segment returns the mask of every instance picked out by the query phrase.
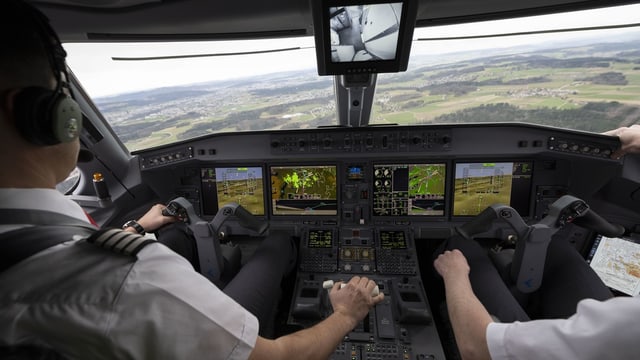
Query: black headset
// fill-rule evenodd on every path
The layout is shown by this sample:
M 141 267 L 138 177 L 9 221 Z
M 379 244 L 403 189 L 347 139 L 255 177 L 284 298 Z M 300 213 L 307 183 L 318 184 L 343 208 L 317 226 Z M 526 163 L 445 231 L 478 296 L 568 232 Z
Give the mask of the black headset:
M 73 141 L 78 138 L 82 128 L 82 113 L 78 104 L 72 97 L 65 94 L 63 88 L 70 88 L 66 81 L 68 74 L 65 64 L 66 53 L 62 46 L 59 38 L 49 23 L 48 18 L 30 5 L 26 4 L 26 10 L 30 15 L 31 19 L 46 53 L 48 60 L 56 80 L 56 90 L 37 86 L 27 87 L 19 91 L 14 98 L 13 107 L 13 113 L 15 120 L 15 125 L 24 138 L 35 145 L 46 146 Z M 65 75 L 65 80 L 61 77 L 61 73 Z

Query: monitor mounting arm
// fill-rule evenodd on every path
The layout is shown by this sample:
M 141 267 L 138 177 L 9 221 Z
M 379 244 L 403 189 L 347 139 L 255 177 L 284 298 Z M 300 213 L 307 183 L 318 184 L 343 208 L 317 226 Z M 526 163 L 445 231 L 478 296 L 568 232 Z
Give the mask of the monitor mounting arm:
M 377 74 L 373 73 L 363 73 L 361 74 L 336 75 L 334 81 L 339 125 L 345 127 L 358 127 L 367 126 L 369 123 L 377 79 Z

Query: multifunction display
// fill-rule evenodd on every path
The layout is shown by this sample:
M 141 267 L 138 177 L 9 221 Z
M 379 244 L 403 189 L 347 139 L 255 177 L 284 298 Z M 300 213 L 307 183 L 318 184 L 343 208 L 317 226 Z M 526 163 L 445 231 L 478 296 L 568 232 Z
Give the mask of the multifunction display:
M 262 167 L 246 167 L 239 166 L 235 167 L 227 167 L 201 168 L 201 176 L 203 199 L 203 206 L 204 214 L 209 215 L 214 215 L 220 208 L 229 203 L 235 202 L 239 204 L 252 214 L 257 215 L 265 215 L 264 191 L 263 172 Z
M 475 216 L 492 204 L 502 204 L 512 206 L 521 216 L 529 216 L 531 181 L 533 167 L 531 162 L 479 162 L 475 163 L 457 163 L 455 170 L 455 182 L 453 216 Z
M 386 164 L 374 165 L 373 170 L 373 216 L 410 216 L 414 215 L 431 216 L 443 216 L 445 211 L 446 165 L 442 163 L 431 163 L 427 164 Z
M 274 166 L 270 167 L 271 183 L 272 215 L 337 215 L 337 173 L 335 165 L 319 165 L 317 166 Z

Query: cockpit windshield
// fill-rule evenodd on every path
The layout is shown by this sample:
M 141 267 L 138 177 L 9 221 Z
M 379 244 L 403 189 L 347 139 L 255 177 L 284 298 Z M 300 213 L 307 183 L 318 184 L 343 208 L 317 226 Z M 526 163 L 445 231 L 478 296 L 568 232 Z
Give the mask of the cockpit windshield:
M 597 132 L 637 122 L 640 114 L 640 4 L 561 14 L 444 26 L 416 28 L 407 72 L 378 75 L 369 124 L 430 124 L 478 122 L 524 122 Z M 67 43 L 68 62 L 71 69 L 118 136 L 131 152 L 213 133 L 275 129 L 313 128 L 338 124 L 333 76 L 317 76 L 314 42 L 310 36 L 282 39 L 177 43 Z

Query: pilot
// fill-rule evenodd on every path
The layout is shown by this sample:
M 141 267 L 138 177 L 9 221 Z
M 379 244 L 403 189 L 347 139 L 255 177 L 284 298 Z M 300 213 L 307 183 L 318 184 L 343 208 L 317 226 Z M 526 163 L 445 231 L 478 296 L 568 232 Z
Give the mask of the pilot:
M 437 256 L 433 264 L 435 269 L 443 278 L 448 316 L 460 354 L 465 359 L 636 359 L 640 351 L 640 327 L 637 322 L 640 317 L 640 299 L 636 297 L 615 297 L 570 243 L 566 240 L 554 238 L 549 244 L 541 288 L 529 297 L 515 296 L 518 292 L 512 293 L 483 249 L 477 242 L 468 241 L 461 237 L 451 237 L 445 244 L 445 250 Z M 640 153 L 640 126 L 635 125 L 609 131 L 604 134 L 620 137 L 622 148 L 612 154 L 612 158 L 618 158 L 626 153 Z
M 259 323 L 255 315 L 195 271 L 189 262 L 156 241 L 140 241 L 141 247 L 123 255 L 110 252 L 76 237 L 71 237 L 68 241 L 46 248 L 0 272 L 0 355 L 33 353 L 34 349 L 45 355 L 60 354 L 67 358 L 94 359 L 186 359 L 207 357 L 217 359 L 327 359 L 343 338 L 385 295 L 370 296 L 376 284 L 369 278 L 354 276 L 343 287 L 338 282 L 328 293 L 334 312 L 317 325 L 273 340 L 258 335 Z M 35 215 L 39 210 L 88 223 L 82 208 L 55 191 L 56 184 L 65 179 L 76 164 L 79 150 L 77 106 L 67 97 L 64 51 L 44 16 L 25 2 L 18 0 L 2 0 L 0 4 L 0 164 L 0 209 L 26 209 Z M 157 204 L 137 222 L 149 232 L 173 220 L 161 216 L 162 206 Z M 37 223 L 20 221 L 12 224 L 0 223 L 0 242 L 21 240 L 9 237 L 13 232 L 27 229 Z M 247 288 L 244 292 L 262 292 L 261 287 Z M 271 266 L 286 267 L 280 259 Z M 145 238 L 129 234 L 137 241 Z M 137 232 L 132 226 L 127 232 Z

